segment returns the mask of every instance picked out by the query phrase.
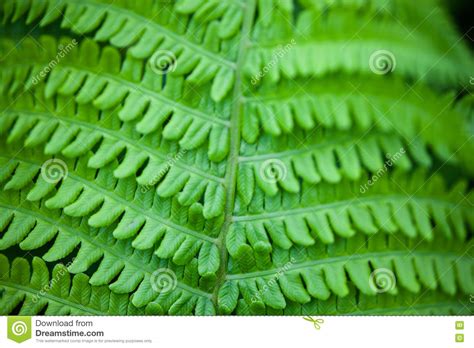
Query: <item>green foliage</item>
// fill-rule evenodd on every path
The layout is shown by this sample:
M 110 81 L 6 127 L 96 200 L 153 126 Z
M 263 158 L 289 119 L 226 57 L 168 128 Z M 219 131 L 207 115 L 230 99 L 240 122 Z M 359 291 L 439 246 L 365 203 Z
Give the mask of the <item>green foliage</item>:
M 0 269 L 0 314 L 93 315 L 199 315 L 432 314 L 473 314 L 468 295 L 474 294 L 473 133 L 474 107 L 469 72 L 473 71 L 472 56 L 439 0 L 374 0 L 4 0 L 0 5 Z M 373 61 L 375 55 L 384 51 L 388 68 Z M 381 271 L 387 284 L 375 277 Z

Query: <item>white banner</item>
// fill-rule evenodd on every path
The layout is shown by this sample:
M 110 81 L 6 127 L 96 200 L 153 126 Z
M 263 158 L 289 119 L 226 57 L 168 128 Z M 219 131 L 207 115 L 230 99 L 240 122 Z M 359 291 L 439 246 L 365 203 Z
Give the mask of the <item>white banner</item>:
M 351 347 L 378 348 L 423 347 L 438 348 L 474 347 L 474 317 L 284 317 L 43 317 L 13 317 L 0 317 L 0 347 L 28 347 L 52 347 L 83 346 L 92 347 L 204 347 L 208 348 L 253 347 L 293 347 L 305 345 L 305 347 Z

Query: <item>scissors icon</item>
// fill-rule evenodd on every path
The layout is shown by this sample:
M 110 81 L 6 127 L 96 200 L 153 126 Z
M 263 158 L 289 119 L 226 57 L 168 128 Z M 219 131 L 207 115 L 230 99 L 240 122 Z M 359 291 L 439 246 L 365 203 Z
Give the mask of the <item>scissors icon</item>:
M 321 327 L 321 325 L 319 325 L 324 323 L 324 320 L 322 319 L 315 319 L 311 317 L 307 316 L 309 317 L 303 317 L 303 319 L 307 321 L 312 322 L 315 328 L 315 329 L 319 330 Z

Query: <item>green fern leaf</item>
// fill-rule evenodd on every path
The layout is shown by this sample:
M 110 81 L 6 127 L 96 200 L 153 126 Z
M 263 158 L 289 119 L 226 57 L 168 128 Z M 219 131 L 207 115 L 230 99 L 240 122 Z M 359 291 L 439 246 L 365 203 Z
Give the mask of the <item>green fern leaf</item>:
M 329 314 L 376 315 L 473 314 L 460 300 L 474 291 L 473 230 L 472 202 L 474 107 L 469 72 L 473 70 L 472 53 L 460 36 L 441 1 L 297 0 L 149 0 L 134 2 L 122 0 L 4 0 L 0 6 L 0 251 L 0 314 L 45 315 L 304 315 Z

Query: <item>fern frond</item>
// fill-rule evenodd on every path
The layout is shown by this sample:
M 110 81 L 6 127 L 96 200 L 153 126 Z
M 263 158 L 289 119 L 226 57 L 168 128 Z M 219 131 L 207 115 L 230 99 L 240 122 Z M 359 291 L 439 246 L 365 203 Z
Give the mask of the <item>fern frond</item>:
M 342 179 L 359 180 L 368 172 L 375 175 L 391 170 L 391 166 L 408 172 L 416 165 L 428 168 L 432 163 L 432 157 L 423 143 L 417 138 L 411 141 L 406 140 L 396 135 L 373 132 L 356 133 L 349 135 L 345 133 L 334 132 L 314 131 L 307 134 L 294 131 L 291 136 L 283 136 L 275 143 L 270 137 L 264 136 L 257 146 L 243 146 L 242 155 L 239 160 L 239 175 L 237 185 L 237 189 L 242 202 L 246 205 L 251 201 L 254 194 L 254 187 L 260 187 L 268 196 L 273 196 L 281 190 L 294 193 L 299 192 L 301 188 L 300 181 L 312 184 L 317 184 L 321 182 L 340 183 Z M 271 170 L 271 166 L 275 166 L 276 171 L 280 170 L 282 175 L 275 175 L 274 181 L 267 171 Z M 448 151 L 442 158 L 455 162 L 456 157 Z M 312 140 L 301 142 L 295 139 L 308 139 Z M 298 134 L 298 138 L 293 137 Z
M 198 259 L 188 255 L 193 252 L 189 249 L 184 250 L 185 242 L 176 254 L 175 260 L 179 263 L 178 257 L 194 259 L 182 266 L 177 266 L 170 261 L 158 259 L 154 252 L 153 228 L 148 228 L 147 236 L 142 235 L 140 240 L 142 244 L 139 249 L 134 248 L 130 239 L 118 240 L 112 237 L 112 230 L 103 228 L 90 228 L 86 221 L 62 215 L 56 210 L 45 213 L 37 203 L 23 203 L 20 208 L 17 203 L 25 198 L 17 198 L 16 202 L 3 192 L 0 196 L 0 205 L 2 209 L 1 224 L 3 231 L 0 248 L 3 250 L 17 243 L 22 250 L 31 251 L 41 247 L 46 248 L 46 253 L 41 257 L 48 262 L 56 262 L 72 255 L 73 261 L 68 266 L 68 271 L 72 273 L 88 272 L 96 263 L 98 266 L 87 281 L 94 286 L 108 286 L 113 293 L 122 294 L 135 293 L 131 301 L 138 307 L 143 307 L 159 295 L 159 290 L 153 288 L 153 272 L 166 268 L 175 273 L 177 278 L 176 287 L 192 297 L 207 297 L 211 296 L 199 288 L 213 282 L 217 259 L 210 248 L 204 245 L 201 249 Z M 179 247 L 169 236 L 168 241 L 163 243 L 160 252 L 170 247 L 170 243 Z M 204 280 L 188 276 L 201 272 Z
M 228 79 L 223 82 L 221 75 L 231 79 L 234 75 L 235 65 L 231 59 L 235 54 L 232 37 L 238 33 L 242 20 L 242 6 L 232 1 L 217 2 L 213 1 L 198 10 L 199 3 L 191 4 L 185 1 L 180 1 L 174 7 L 172 2 L 149 1 L 136 3 L 108 1 L 83 1 L 49 0 L 40 2 L 19 0 L 9 0 L 3 5 L 4 21 L 10 20 L 14 21 L 27 14 L 27 24 L 40 19 L 39 26 L 45 26 L 57 20 L 61 20 L 61 27 L 81 35 L 95 33 L 94 40 L 110 42 L 113 46 L 121 48 L 129 47 L 131 56 L 137 59 L 149 58 L 155 52 L 161 50 L 172 51 L 176 58 L 176 64 L 181 66 L 176 75 L 190 74 L 188 80 L 199 84 L 205 81 L 213 80 L 213 90 L 220 90 L 224 85 L 233 86 Z M 229 89 L 212 94 L 216 100 L 224 98 Z M 185 23 L 189 14 L 193 14 L 192 19 L 187 25 L 191 28 L 187 34 Z M 169 11 L 168 20 L 161 14 L 163 10 Z M 197 37 L 199 38 L 196 43 L 189 40 Z M 222 47 L 224 52 L 220 52 Z
M 61 264 L 56 264 L 51 274 L 42 258 L 34 257 L 30 265 L 25 258 L 15 258 L 11 264 L 5 255 L 0 254 L 0 288 L 2 292 L 0 299 L 0 315 L 6 315 L 11 314 L 16 307 L 20 306 L 19 315 L 37 315 L 41 313 L 49 315 L 144 315 L 144 308 L 136 308 L 131 302 L 128 295 L 114 293 L 105 286 L 90 286 L 88 276 L 81 274 L 71 277 L 66 267 Z
M 235 309 L 241 297 L 255 314 L 264 312 L 266 307 L 280 310 L 287 307 L 286 300 L 306 305 L 313 299 L 325 301 L 333 294 L 342 299 L 350 294 L 348 279 L 363 295 L 374 296 L 378 289 L 369 284 L 372 270 L 381 269 L 393 276 L 388 293 L 395 294 L 402 288 L 416 294 L 426 289 L 433 290 L 438 288 L 452 297 L 457 291 L 467 294 L 472 292 L 474 283 L 473 274 L 472 243 L 466 245 L 461 242 L 444 240 L 444 251 L 436 251 L 426 242 L 415 241 L 410 243 L 404 238 L 380 235 L 367 240 L 363 237 L 353 238 L 346 241 L 339 241 L 333 246 L 325 248 L 321 245 L 303 248 L 296 248 L 285 252 L 282 248 L 273 256 L 274 264 L 272 269 L 267 270 L 234 274 L 232 269 L 220 291 L 219 310 L 227 314 Z M 410 250 L 406 250 L 406 245 L 410 245 Z
M 372 15 L 362 15 L 356 12 L 333 11 L 319 21 L 313 19 L 321 16 L 310 9 L 299 14 L 296 26 L 296 35 L 269 43 L 266 39 L 264 47 L 258 40 L 249 52 L 249 57 L 245 66 L 245 74 L 250 79 L 265 68 L 269 71 L 263 78 L 274 84 L 282 78 L 291 79 L 300 77 L 309 78 L 319 78 L 338 73 L 372 75 L 374 67 L 369 64 L 376 53 L 382 50 L 390 52 L 387 63 L 389 72 L 397 76 L 429 83 L 433 86 L 466 86 L 470 76 L 465 72 L 473 69 L 471 55 L 466 46 L 455 41 L 439 39 L 431 40 L 432 33 L 419 30 L 407 30 L 406 26 L 391 15 L 376 21 Z M 444 16 L 441 10 L 435 15 Z M 313 57 L 309 61 L 304 57 Z M 366 25 L 369 21 L 372 25 Z M 283 47 L 289 47 L 286 51 Z
M 296 316 L 313 315 L 323 313 L 330 315 L 395 315 L 399 316 L 420 315 L 435 315 L 440 312 L 452 315 L 471 315 L 470 310 L 460 302 L 453 299 L 453 297 L 436 291 L 425 291 L 422 296 L 410 292 L 402 288 L 397 295 L 385 294 L 380 294 L 376 296 L 365 295 L 350 285 L 348 295 L 342 298 L 332 294 L 327 300 L 321 300 L 313 299 L 306 304 L 302 304 L 288 300 L 285 309 L 275 309 L 267 306 L 264 313 L 268 315 L 291 315 Z M 257 309 L 251 308 L 244 299 L 239 299 L 237 304 L 236 311 L 236 315 L 258 315 L 263 313 Z
M 161 197 L 169 197 L 179 192 L 179 200 L 181 204 L 188 206 L 199 201 L 203 197 L 210 202 L 204 204 L 206 217 L 209 217 L 224 206 L 212 198 L 211 191 L 222 190 L 224 166 L 208 161 L 205 151 L 188 152 L 154 134 L 146 135 L 136 134 L 131 123 L 121 123 L 116 117 L 116 113 L 109 111 L 98 111 L 88 104 L 80 106 L 68 97 L 59 97 L 52 99 L 44 99 L 40 91 L 34 95 L 25 94 L 10 103 L 10 98 L 1 99 L 0 104 L 7 106 L 0 121 L 0 133 L 8 134 L 7 143 L 17 143 L 22 141 L 27 148 L 43 147 L 46 155 L 62 155 L 68 158 L 75 158 L 89 154 L 87 166 L 94 169 L 107 167 L 113 169 L 113 174 L 117 179 L 131 178 L 140 173 L 136 179 L 142 191 L 156 190 Z M 175 182 L 178 177 L 180 182 L 175 187 L 178 191 L 170 190 L 168 182 Z
M 439 176 L 428 178 L 421 173 L 414 173 L 411 178 L 386 174 L 371 184 L 364 180 L 357 182 L 342 181 L 336 186 L 329 184 L 321 184 L 316 187 L 304 184 L 302 191 L 296 194 L 282 193 L 270 198 L 259 190 L 246 210 L 242 204 L 233 219 L 234 223 L 227 235 L 227 248 L 235 263 L 245 268 L 249 267 L 249 260 L 254 260 L 250 267 L 265 268 L 268 259 L 274 249 L 272 245 L 287 249 L 294 245 L 307 247 L 318 243 L 331 244 L 339 237 L 350 238 L 357 234 L 373 235 L 378 233 L 401 234 L 409 238 L 421 237 L 426 240 L 433 240 L 435 234 L 439 234 L 448 239 L 465 240 L 474 226 L 469 199 L 474 193 L 467 191 L 465 183 L 459 183 L 448 190 Z
M 456 29 L 448 15 L 443 1 L 437 0 L 421 0 L 416 2 L 405 0 L 346 0 L 342 1 L 324 0 L 300 0 L 299 2 L 304 10 L 300 12 L 302 14 L 308 11 L 314 13 L 316 19 L 326 24 L 331 24 L 327 19 L 328 15 L 338 14 L 343 14 L 369 16 L 371 21 L 390 21 L 397 24 L 403 23 L 406 35 L 410 36 L 415 32 L 419 32 L 430 36 L 431 41 L 439 41 L 449 45 L 457 41 L 458 37 Z M 278 21 L 280 16 L 284 17 L 286 21 L 291 23 L 299 19 L 293 15 L 295 5 L 291 6 L 277 6 L 281 4 L 277 2 L 273 5 L 273 10 L 277 9 L 280 14 L 273 19 Z M 261 10 L 263 20 L 269 21 L 268 17 L 273 17 L 267 13 L 273 11 L 269 4 L 272 1 L 261 0 L 266 11 Z
M 324 182 L 336 184 L 345 179 L 358 181 L 369 172 L 369 176 L 378 176 L 395 168 L 405 171 L 409 171 L 415 168 L 429 168 L 440 159 L 444 163 L 457 164 L 466 168 L 467 172 L 474 173 L 474 167 L 461 159 L 467 158 L 474 149 L 474 139 L 467 132 L 457 132 L 457 138 L 449 142 L 450 135 L 446 135 L 441 142 L 439 137 L 448 125 L 448 121 L 443 128 L 442 123 L 438 124 L 431 122 L 425 128 L 428 140 L 426 144 L 419 134 L 410 139 L 397 134 L 370 130 L 363 132 L 354 131 L 351 135 L 345 132 L 317 130 L 307 132 L 293 131 L 291 135 L 280 136 L 278 140 L 268 135 L 262 136 L 259 142 L 254 145 L 243 143 L 239 160 L 239 172 L 237 180 L 237 191 L 242 203 L 246 205 L 251 201 L 257 186 L 270 196 L 274 196 L 279 190 L 295 193 L 300 191 L 302 183 L 317 184 Z M 456 123 L 459 119 L 450 119 L 451 123 Z M 272 169 L 279 173 L 271 173 Z
M 371 78 L 361 79 L 357 81 L 336 81 L 332 79 L 325 79 L 317 83 L 306 83 L 302 81 L 293 81 L 280 84 L 286 93 L 276 93 L 274 88 L 260 88 L 258 92 L 246 98 L 244 113 L 241 128 L 243 139 L 252 144 L 258 139 L 261 131 L 274 136 L 290 133 L 299 128 L 309 131 L 320 127 L 342 131 L 353 130 L 369 131 L 374 128 L 384 132 L 393 132 L 412 139 L 419 134 L 425 141 L 440 147 L 442 142 L 448 141 L 456 144 L 457 137 L 449 133 L 441 138 L 435 130 L 436 126 L 445 130 L 446 125 L 455 122 L 465 140 L 469 137 L 463 117 L 470 112 L 457 110 L 458 102 L 452 93 L 444 94 L 433 93 L 433 91 L 420 83 L 415 86 L 410 86 L 397 78 L 389 81 Z M 297 89 L 300 83 L 305 85 L 305 90 L 297 93 L 288 93 Z
M 142 61 L 128 56 L 123 62 L 118 51 L 109 47 L 103 50 L 94 41 L 85 40 L 47 74 L 44 91 L 46 99 L 58 94 L 69 96 L 74 95 L 77 102 L 81 105 L 91 103 L 100 110 L 117 109 L 120 121 L 140 121 L 135 126 L 136 131 L 141 134 L 162 133 L 165 139 L 178 141 L 183 149 L 188 150 L 194 149 L 208 141 L 210 159 L 218 162 L 227 156 L 229 145 L 228 121 L 219 116 L 225 109 L 209 107 L 201 111 L 195 108 L 199 105 L 190 106 L 172 99 L 181 99 L 186 88 L 182 77 L 167 76 L 165 88 L 162 87 L 162 75 L 158 75 L 148 66 L 144 66 Z M 58 42 L 48 36 L 39 38 L 41 45 L 45 47 L 41 57 L 36 57 L 32 60 L 29 56 L 36 44 L 32 39 L 24 39 L 12 55 L 7 47 L 14 47 L 12 42 L 7 42 L 5 50 L 8 54 L 6 61 L 13 64 L 7 65 L 7 71 L 2 72 L 2 89 L 13 95 L 18 87 L 16 84 L 9 85 L 10 78 L 16 75 L 15 81 L 23 83 L 25 89 L 35 87 L 46 65 L 54 59 L 59 44 L 67 45 L 72 40 L 65 38 Z
M 23 190 L 27 200 L 34 202 L 44 200 L 44 205 L 49 209 L 61 209 L 65 215 L 73 217 L 87 217 L 87 223 L 92 228 L 112 227 L 111 232 L 116 239 L 128 239 L 133 237 L 132 246 L 137 249 L 144 250 L 156 246 L 156 254 L 160 257 L 173 259 L 176 264 L 185 264 L 197 254 L 204 255 L 202 249 L 215 250 L 216 237 L 222 224 L 222 217 L 206 221 L 202 214 L 206 208 L 194 203 L 189 209 L 180 205 L 176 199 L 158 199 L 153 191 L 143 192 L 137 188 L 133 180 L 111 180 L 111 170 L 107 167 L 101 170 L 85 170 L 84 163 L 65 162 L 70 169 L 77 168 L 76 172 L 67 174 L 58 184 L 52 183 L 41 172 L 41 164 L 25 161 L 18 158 L 13 160 L 9 157 L 1 158 L 5 168 L 0 177 L 0 181 L 5 183 L 4 190 Z M 4 235 L 1 241 L 1 250 L 17 244 L 33 226 L 22 220 L 17 223 L 24 227 L 22 231 L 14 229 Z M 70 242 L 70 250 L 77 246 L 79 240 L 72 238 Z M 215 270 L 219 264 L 218 258 L 212 266 L 203 268 L 207 272 L 208 268 Z
M 473 68 L 471 55 L 440 0 L 212 0 L 4 0 L 0 5 L 0 173 L 0 251 L 0 313 L 5 314 L 104 314 L 237 315 L 394 314 L 471 314 L 472 309 L 461 306 L 459 299 L 474 292 L 472 181 L 474 177 L 474 105 L 468 72 Z M 382 270 L 393 277 L 395 285 L 382 294 L 373 286 L 374 274 Z M 378 51 L 388 53 L 393 65 L 380 73 L 372 60 Z M 171 292 L 156 288 L 157 272 L 164 272 L 172 277 Z M 59 176 L 48 168 L 51 163 L 61 163 Z M 28 260 L 14 256 L 27 252 Z M 65 279 L 53 284 L 59 273 Z

